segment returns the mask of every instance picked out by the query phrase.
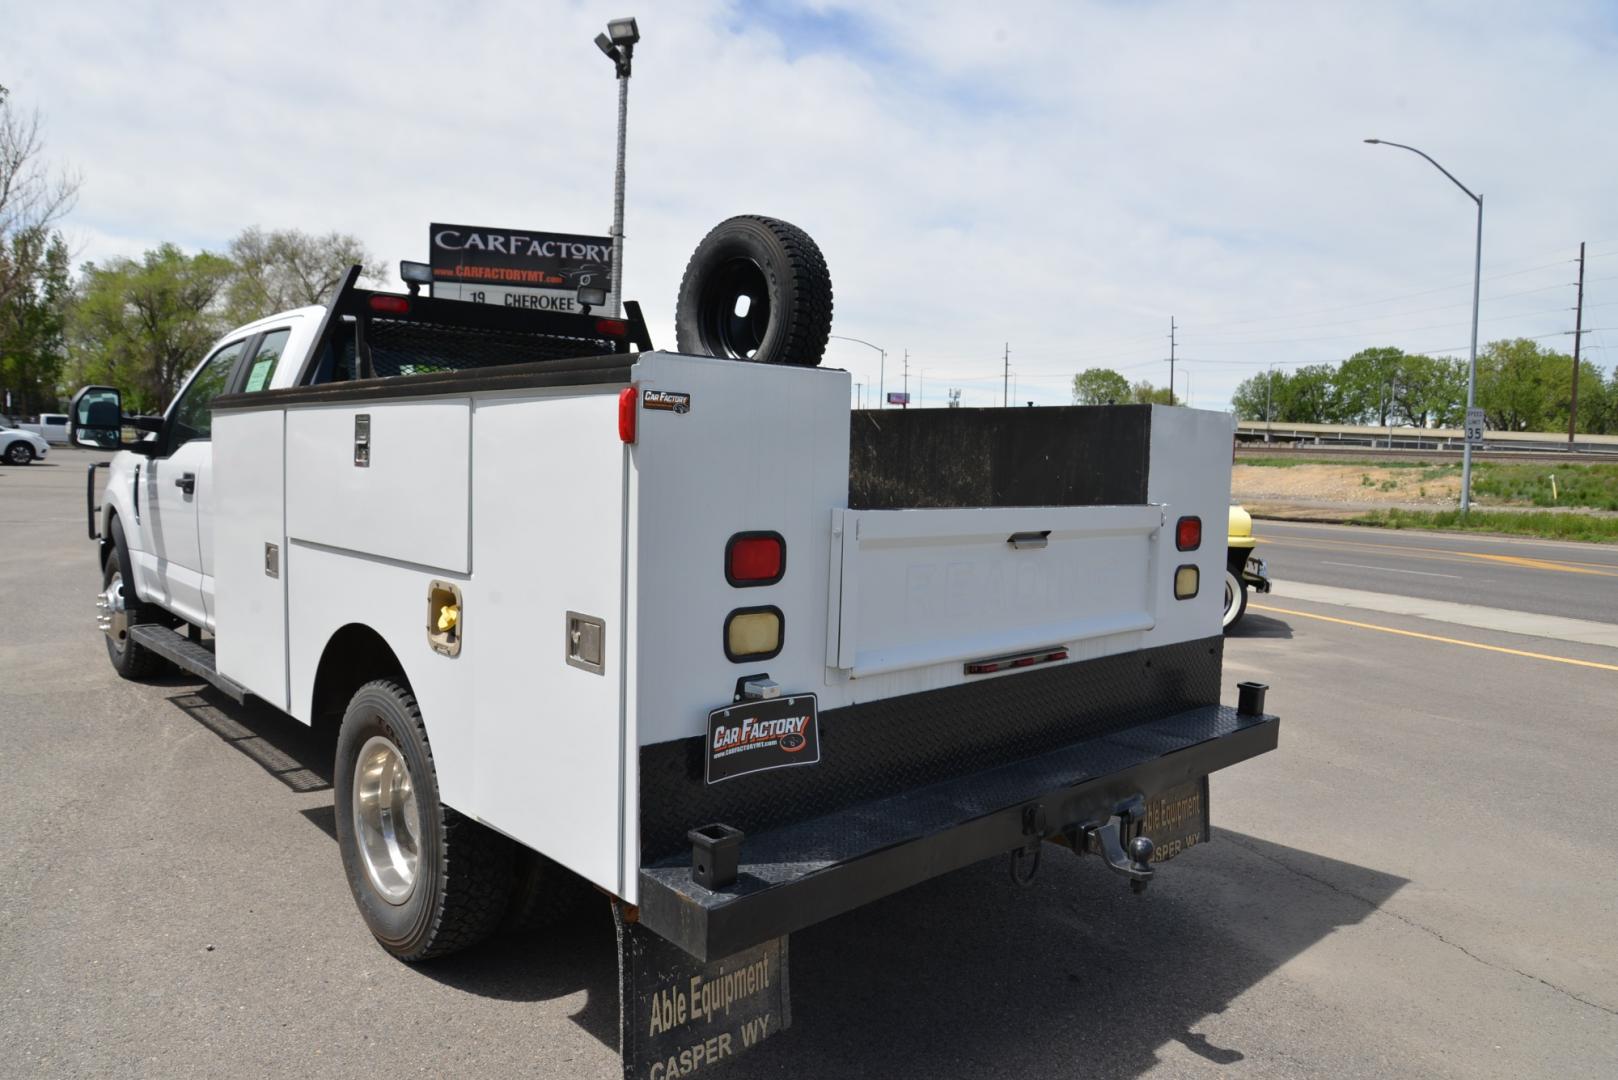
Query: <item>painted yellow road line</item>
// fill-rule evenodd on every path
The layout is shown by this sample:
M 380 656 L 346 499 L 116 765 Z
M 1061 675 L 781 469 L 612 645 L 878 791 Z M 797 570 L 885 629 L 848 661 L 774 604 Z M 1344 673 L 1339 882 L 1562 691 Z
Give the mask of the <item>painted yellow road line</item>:
M 1248 609 L 1314 619 L 1353 627 L 1510 655 L 1609 671 L 1618 672 L 1618 665 L 1551 655 L 1400 629 L 1330 616 L 1251 603 Z
M 1477 564 L 1475 561 L 1494 562 L 1531 569 L 1599 576 L 1618 577 L 1618 568 L 1610 565 L 1538 559 L 1522 556 L 1439 549 L 1405 545 L 1310 538 L 1267 539 L 1260 536 L 1259 547 L 1269 544 L 1281 547 L 1290 546 L 1329 549 L 1348 549 L 1387 552 L 1400 552 L 1419 559 Z

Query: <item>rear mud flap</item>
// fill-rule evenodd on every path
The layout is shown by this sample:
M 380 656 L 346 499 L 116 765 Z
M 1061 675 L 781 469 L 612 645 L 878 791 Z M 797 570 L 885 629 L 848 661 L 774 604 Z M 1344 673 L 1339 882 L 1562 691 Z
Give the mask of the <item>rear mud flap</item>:
M 618 903 L 612 904 L 619 951 L 620 1049 L 625 1080 L 666 1080 L 702 1072 L 746 1052 L 791 1025 L 787 936 L 778 937 L 718 960 L 702 962 L 634 920 L 637 913 Z

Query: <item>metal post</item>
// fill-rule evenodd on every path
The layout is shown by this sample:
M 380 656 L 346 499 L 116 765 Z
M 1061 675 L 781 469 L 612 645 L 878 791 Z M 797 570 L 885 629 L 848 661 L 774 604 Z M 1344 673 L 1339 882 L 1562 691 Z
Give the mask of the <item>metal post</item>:
M 878 409 L 884 409 L 886 404 L 885 391 L 885 362 L 886 350 L 880 346 L 865 340 L 842 335 L 828 335 L 830 339 L 847 341 L 859 344 L 879 352 L 879 394 Z
M 1171 315 L 1171 347 L 1169 361 L 1171 374 L 1169 392 L 1169 404 L 1174 406 L 1174 379 L 1175 357 L 1175 319 Z
M 1272 440 L 1273 417 L 1272 408 L 1274 363 L 1269 366 L 1266 393 L 1266 427 L 1265 440 L 1269 444 Z
M 1467 409 L 1469 413 L 1475 407 L 1476 377 L 1476 354 L 1481 274 L 1481 253 L 1483 210 L 1483 198 L 1481 194 L 1474 193 L 1428 154 L 1412 146 L 1371 138 L 1363 141 L 1370 144 L 1387 145 L 1406 150 L 1421 156 L 1442 173 L 1477 204 L 1477 214 L 1472 325 L 1467 392 Z M 1463 485 L 1461 495 L 1461 510 L 1463 514 L 1469 513 L 1472 446 L 1469 438 L 1463 441 Z
M 613 225 L 611 230 L 612 250 L 611 282 L 613 297 L 612 313 L 615 318 L 621 316 L 624 199 L 625 181 L 627 99 L 629 76 L 628 64 L 620 64 L 618 70 L 619 93 L 618 98 L 617 142 Z
M 1582 333 L 1582 308 L 1585 254 L 1585 243 L 1581 241 L 1580 247 L 1578 287 L 1576 315 L 1575 340 L 1573 354 L 1568 442 L 1570 451 L 1575 449 L 1576 416 L 1580 358 L 1580 345 Z
M 1481 271 L 1481 252 L 1483 209 L 1483 199 L 1480 194 L 1473 196 L 1477 204 L 1477 222 L 1474 273 L 1474 293 L 1467 393 L 1467 407 L 1469 411 L 1475 407 L 1476 379 L 1476 359 Z M 1470 488 L 1472 457 L 1471 439 L 1465 439 L 1463 449 L 1463 483 L 1461 497 L 1461 512 L 1465 515 L 1470 512 Z
M 1009 371 L 1009 342 L 1006 342 L 1003 357 L 1003 407 L 1009 407 L 1009 398 L 1010 394 L 1009 383 L 1010 374 Z

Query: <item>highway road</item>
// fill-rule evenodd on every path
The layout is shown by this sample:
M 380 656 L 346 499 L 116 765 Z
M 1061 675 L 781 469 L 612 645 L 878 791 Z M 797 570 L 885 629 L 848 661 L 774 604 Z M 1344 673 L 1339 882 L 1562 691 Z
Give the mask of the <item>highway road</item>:
M 1214 777 L 1214 841 L 1172 862 L 1140 898 L 1096 864 L 1051 848 L 1032 888 L 1014 887 L 1001 860 L 969 868 L 793 936 L 793 1028 L 715 1077 L 1611 1077 L 1618 1074 L 1618 832 L 1612 820 L 1618 760 L 1618 647 L 1548 636 L 1540 608 L 1509 609 L 1500 591 L 1459 613 L 1475 622 L 1518 618 L 1533 634 L 1381 609 L 1401 603 L 1437 604 L 1409 585 L 1311 571 L 1318 562 L 1495 575 L 1526 599 L 1613 589 L 1613 579 L 1507 563 L 1471 568 L 1422 553 L 1311 547 L 1300 541 L 1379 542 L 1606 567 L 1608 552 L 1259 524 L 1262 549 L 1297 588 L 1338 589 L 1336 604 L 1286 591 L 1260 598 L 1225 650 L 1227 698 L 1241 678 L 1271 683 L 1270 707 L 1283 716 L 1280 750 Z M 272 712 L 241 708 L 182 677 L 127 683 L 112 673 L 91 619 L 95 572 L 83 525 L 82 455 L 64 451 L 53 465 L 0 471 L 0 768 L 0 1075 L 24 1077 L 614 1077 L 617 998 L 611 930 L 602 914 L 546 936 L 498 939 L 465 955 L 417 968 L 395 963 L 374 944 L 353 910 L 332 838 L 329 744 Z M 1577 608 L 1570 626 L 1595 627 L 1599 606 Z
M 1530 539 L 1259 520 L 1254 527 L 1264 557 L 1276 582 L 1303 583 L 1618 624 L 1618 545 L 1595 545 Z

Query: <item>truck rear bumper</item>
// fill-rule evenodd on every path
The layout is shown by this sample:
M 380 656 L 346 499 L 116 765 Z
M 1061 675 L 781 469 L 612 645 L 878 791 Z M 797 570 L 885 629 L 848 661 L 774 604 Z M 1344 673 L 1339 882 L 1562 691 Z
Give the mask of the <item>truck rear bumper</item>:
M 961 867 L 1026 846 L 1025 810 L 1037 806 L 1043 811 L 1045 837 L 1108 816 L 1119 802 L 1136 794 L 1151 796 L 1276 748 L 1280 721 L 1273 715 L 1244 715 L 1230 708 L 1210 704 L 1020 760 L 745 837 L 736 883 L 715 892 L 694 882 L 689 857 L 663 859 L 641 869 L 639 922 L 700 960 L 720 958 L 795 931 Z

